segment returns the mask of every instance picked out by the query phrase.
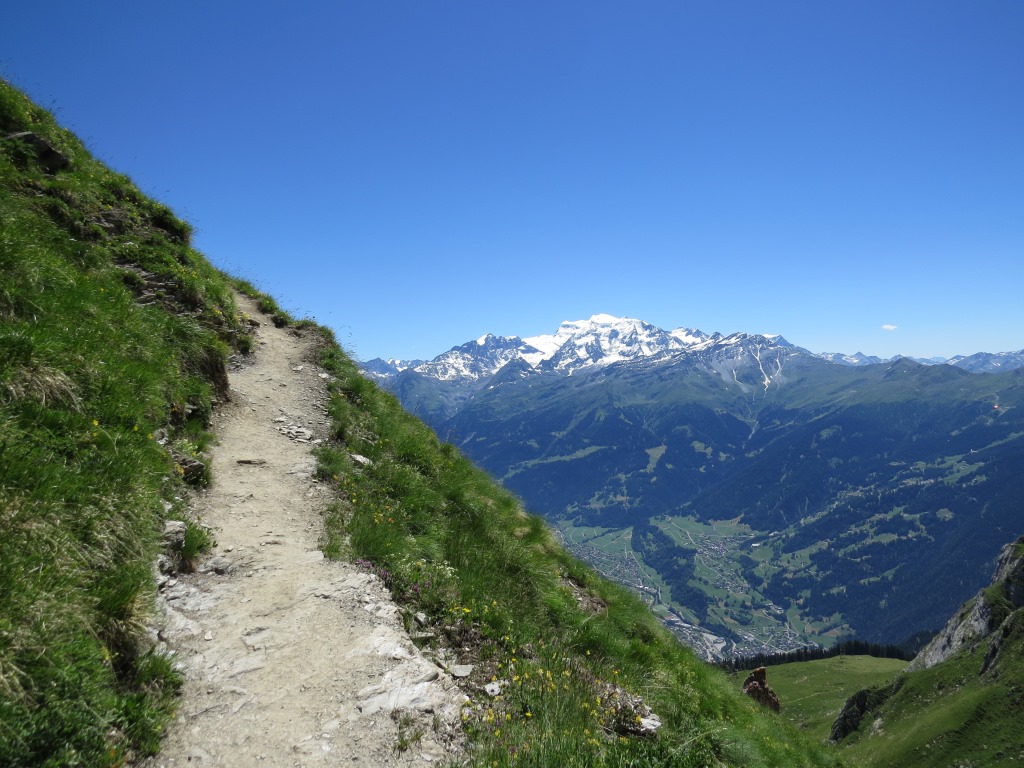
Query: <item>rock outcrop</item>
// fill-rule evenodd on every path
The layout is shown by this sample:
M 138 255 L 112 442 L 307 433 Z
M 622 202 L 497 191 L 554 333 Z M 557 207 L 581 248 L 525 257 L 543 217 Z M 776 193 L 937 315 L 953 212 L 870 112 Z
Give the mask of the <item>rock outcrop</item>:
M 756 701 L 776 712 L 780 711 L 780 702 L 777 695 L 768 685 L 766 679 L 766 668 L 762 666 L 753 670 L 744 681 L 742 691 Z
M 857 730 L 864 718 L 879 708 L 897 691 L 902 687 L 903 681 L 901 677 L 892 685 L 876 688 L 861 689 L 847 700 L 832 726 L 829 739 L 833 743 L 841 740 L 851 733 Z
M 992 584 L 967 601 L 936 637 L 920 652 L 906 669 L 908 673 L 924 670 L 946 661 L 959 652 L 976 648 L 984 642 L 988 645 L 983 663 L 977 673 L 993 678 L 999 677 L 1000 652 L 1008 645 L 1014 645 L 1024 633 L 1024 612 L 1018 609 L 1024 606 L 1024 535 L 1014 542 L 1003 547 L 997 560 Z M 902 675 L 890 685 L 859 691 L 849 698 L 832 726 L 830 740 L 836 743 L 858 729 L 866 717 L 883 708 L 885 704 L 904 685 L 905 679 Z
M 70 159 L 56 148 L 49 140 L 37 133 L 30 131 L 21 131 L 4 136 L 2 141 L 16 141 L 21 142 L 33 152 L 39 165 L 46 173 L 53 174 L 65 169 L 70 168 L 72 164 Z
M 1013 610 L 1024 606 L 1024 535 L 1014 542 L 1003 547 L 998 558 L 992 585 L 981 591 L 964 605 L 942 630 L 914 659 L 908 667 L 908 671 L 927 669 L 949 658 L 962 649 L 982 641 L 995 633 Z

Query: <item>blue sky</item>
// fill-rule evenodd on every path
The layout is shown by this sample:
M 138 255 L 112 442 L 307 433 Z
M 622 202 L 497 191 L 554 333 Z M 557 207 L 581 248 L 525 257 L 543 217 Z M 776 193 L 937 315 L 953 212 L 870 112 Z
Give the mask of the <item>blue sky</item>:
M 265 0 L 163 3 L 59 0 L 7 8 L 0 29 L 0 74 L 56 113 L 96 154 L 196 225 L 195 245 L 216 264 L 274 294 L 286 308 L 329 324 L 356 357 L 429 357 L 486 332 L 524 336 L 553 332 L 561 321 L 603 313 L 639 317 L 662 327 L 777 333 L 810 350 L 929 356 L 1024 349 L 1024 4 L 1018 0 L 802 2 L 583 1 L 269 2 Z

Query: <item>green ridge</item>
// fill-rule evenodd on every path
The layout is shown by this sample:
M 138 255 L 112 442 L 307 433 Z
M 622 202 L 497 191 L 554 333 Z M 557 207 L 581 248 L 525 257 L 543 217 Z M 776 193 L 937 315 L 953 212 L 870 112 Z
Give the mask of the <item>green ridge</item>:
M 887 695 L 881 706 L 867 715 L 857 730 L 843 741 L 843 748 L 851 763 L 869 768 L 887 766 L 920 766 L 924 768 L 957 765 L 985 768 L 1017 764 L 1024 760 L 1024 735 L 1021 731 L 1024 713 L 1024 612 L 1019 608 L 997 633 L 1003 635 L 998 660 L 992 668 L 981 674 L 989 643 L 988 639 L 931 668 L 902 675 L 894 686 L 881 688 Z

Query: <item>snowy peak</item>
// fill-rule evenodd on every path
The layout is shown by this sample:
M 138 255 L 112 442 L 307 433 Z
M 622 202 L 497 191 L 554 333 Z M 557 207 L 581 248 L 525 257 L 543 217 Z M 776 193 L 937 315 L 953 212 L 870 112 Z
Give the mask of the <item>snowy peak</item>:
M 680 327 L 669 332 L 672 337 L 678 341 L 685 347 L 697 347 L 707 342 L 712 337 L 697 329 Z M 720 334 L 715 333 L 713 337 L 720 337 Z
M 817 357 L 839 364 L 851 366 L 870 365 L 885 362 L 883 359 L 875 356 L 867 356 L 860 352 L 851 355 L 842 353 L 817 353 Z
M 662 355 L 668 352 L 684 348 L 684 343 L 667 332 L 641 320 L 632 318 L 621 318 L 606 314 L 597 314 L 586 320 L 563 322 L 555 334 L 527 338 L 525 341 L 541 351 L 543 355 L 527 360 L 536 367 L 567 374 L 581 368 Z
M 406 369 L 413 368 L 426 362 L 421 360 L 405 360 L 393 358 L 385 359 L 376 358 L 361 363 L 361 367 L 364 373 L 374 378 L 386 378 L 394 375 Z
M 417 365 L 413 370 L 443 381 L 458 379 L 476 380 L 491 376 L 512 361 L 534 355 L 539 351 L 519 337 L 504 337 L 487 334 L 477 340 L 455 347 L 431 361 Z
M 517 363 L 505 373 L 503 379 L 545 372 L 571 376 L 576 371 L 632 361 L 655 361 L 692 355 L 703 360 L 716 371 L 739 384 L 741 377 L 740 368 L 750 363 L 760 386 L 779 379 L 781 372 L 767 365 L 770 357 L 775 365 L 794 354 L 811 356 L 848 366 L 871 365 L 890 361 L 862 354 L 823 353 L 814 354 L 793 345 L 781 336 L 774 334 L 733 333 L 725 336 L 684 327 L 666 331 L 642 320 L 597 313 L 588 319 L 562 322 L 554 333 L 528 337 L 484 335 L 473 341 L 457 346 L 429 361 L 416 360 L 376 359 L 363 364 L 363 370 L 375 379 L 385 380 L 407 370 L 444 382 L 485 382 L 511 363 Z M 1024 350 L 1016 352 L 955 357 L 946 362 L 973 372 L 994 372 L 1024 367 Z M 934 359 L 918 361 L 932 366 L 943 361 Z
M 1024 350 L 1013 352 L 991 353 L 978 353 L 968 356 L 956 356 L 947 361 L 951 364 L 969 371 L 979 373 L 991 373 L 1015 369 L 1024 367 Z
M 652 360 L 683 354 L 732 349 L 730 357 L 750 348 L 791 347 L 781 336 L 764 336 L 739 333 L 723 337 L 720 333 L 708 334 L 694 328 L 679 328 L 668 332 L 642 320 L 596 313 L 587 320 L 564 321 L 554 333 L 522 338 L 515 336 L 505 337 L 488 334 L 450 350 L 430 361 L 373 360 L 363 364 L 364 371 L 376 378 L 384 379 L 408 369 L 440 381 L 482 381 L 494 376 L 515 361 L 504 377 L 527 375 L 531 372 L 547 372 L 569 375 L 581 369 L 599 367 L 627 361 Z

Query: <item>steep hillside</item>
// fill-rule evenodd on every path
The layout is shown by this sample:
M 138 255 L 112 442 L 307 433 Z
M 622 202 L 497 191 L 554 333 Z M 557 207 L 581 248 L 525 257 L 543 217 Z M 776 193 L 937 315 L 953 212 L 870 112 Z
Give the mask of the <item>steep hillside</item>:
M 201 459 L 210 409 L 225 393 L 224 363 L 230 348 L 248 349 L 247 320 L 235 311 L 228 281 L 188 246 L 188 226 L 91 158 L 81 144 L 6 83 L 0 83 L 0 433 L 0 514 L 6 534 L 0 543 L 0 763 L 7 765 L 117 765 L 156 749 L 179 675 L 146 639 L 142 624 L 154 593 L 153 572 L 165 515 L 182 516 L 183 480 L 202 485 L 209 477 Z M 381 578 L 406 608 L 406 627 L 439 656 L 452 647 L 473 661 L 464 682 L 473 703 L 464 713 L 471 762 L 477 765 L 824 766 L 837 764 L 835 756 L 741 695 L 726 676 L 705 666 L 663 629 L 635 596 L 601 579 L 562 550 L 540 519 L 525 514 L 518 501 L 358 373 L 356 365 L 319 329 L 325 340 L 320 363 L 331 378 L 330 439 L 319 450 L 320 480 L 336 494 L 323 547 L 332 556 L 351 557 Z M 206 534 L 194 524 L 184 532 L 184 560 L 196 558 Z M 281 325 L 290 321 L 265 297 L 260 304 Z
M 773 665 L 767 667 L 767 678 L 783 704 L 782 715 L 817 739 L 824 741 L 829 738 L 834 721 L 851 695 L 864 688 L 885 685 L 906 666 L 906 662 L 898 659 L 880 658 L 868 655 L 849 655 L 841 654 L 830 658 Z
M 964 605 L 950 620 L 943 632 L 919 654 L 907 671 L 888 684 L 867 689 L 850 698 L 832 728 L 832 738 L 842 743 L 854 764 L 869 766 L 913 765 L 918 766 L 1002 766 L 1024 760 L 1024 737 L 1019 726 L 1024 715 L 1024 538 L 1004 547 L 992 583 Z
M 171 511 L 180 519 L 183 479 L 204 483 L 203 465 L 194 460 L 209 438 L 204 427 L 215 401 L 225 396 L 225 360 L 231 348 L 246 348 L 245 322 L 235 311 L 227 281 L 189 246 L 190 228 L 165 207 L 142 196 L 128 179 L 103 167 L 46 113 L 0 80 L 0 529 L 0 765 L 106 765 L 155 748 L 177 679 L 167 659 L 146 652 L 142 623 L 153 594 L 151 567 L 159 549 L 164 517 Z M 185 533 L 185 556 L 194 555 L 205 535 L 194 526 Z

